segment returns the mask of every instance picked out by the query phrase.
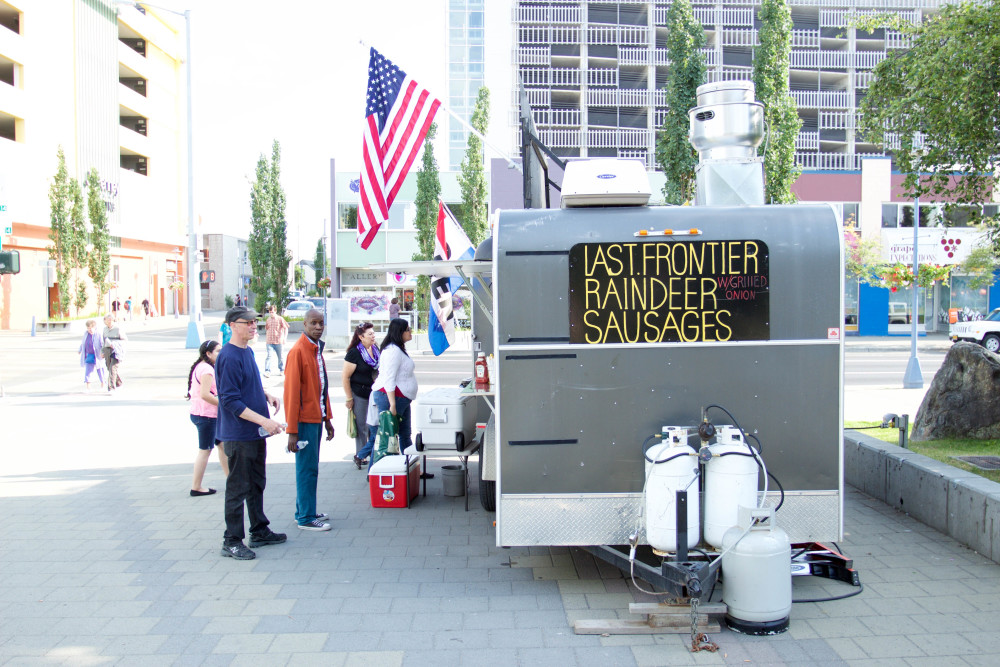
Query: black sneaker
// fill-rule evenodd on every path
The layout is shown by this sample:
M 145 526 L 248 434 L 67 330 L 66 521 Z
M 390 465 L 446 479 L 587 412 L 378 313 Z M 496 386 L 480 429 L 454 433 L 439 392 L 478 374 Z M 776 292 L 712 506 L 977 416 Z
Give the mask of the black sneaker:
M 255 552 L 248 548 L 247 548 L 242 542 L 229 545 L 224 545 L 221 550 L 221 555 L 225 557 L 230 557 L 239 560 L 251 560 L 255 559 Z
M 286 534 L 269 531 L 268 533 L 258 536 L 251 535 L 249 542 L 249 547 L 257 547 L 284 543 L 287 538 Z
M 358 470 L 361 470 L 363 465 L 365 464 L 365 461 L 356 455 L 353 456 L 353 461 L 356 466 Z

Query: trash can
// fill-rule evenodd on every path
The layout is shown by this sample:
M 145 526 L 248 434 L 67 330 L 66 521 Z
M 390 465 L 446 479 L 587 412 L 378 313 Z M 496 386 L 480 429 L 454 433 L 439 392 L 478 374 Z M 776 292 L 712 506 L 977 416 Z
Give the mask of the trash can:
M 460 497 L 465 495 L 465 471 L 463 467 L 459 465 L 444 465 L 442 468 L 442 473 L 444 492 L 444 496 Z

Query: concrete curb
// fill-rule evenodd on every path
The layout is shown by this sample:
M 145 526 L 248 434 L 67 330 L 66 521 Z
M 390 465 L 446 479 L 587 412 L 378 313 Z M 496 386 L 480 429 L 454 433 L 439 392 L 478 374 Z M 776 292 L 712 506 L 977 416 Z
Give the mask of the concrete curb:
M 849 429 L 844 435 L 845 481 L 865 493 L 941 532 L 995 562 L 1000 563 L 1000 484 L 974 474 Z

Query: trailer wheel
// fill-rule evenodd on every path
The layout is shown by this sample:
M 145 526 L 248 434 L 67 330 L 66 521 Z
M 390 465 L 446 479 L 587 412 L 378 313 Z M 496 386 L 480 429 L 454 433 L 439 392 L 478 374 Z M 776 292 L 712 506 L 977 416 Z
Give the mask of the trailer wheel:
M 496 497 L 495 480 L 483 480 L 483 460 L 482 451 L 480 450 L 479 458 L 478 473 L 479 494 L 482 507 L 489 512 L 494 512 L 496 508 Z
M 455 441 L 456 451 L 462 452 L 465 448 L 465 440 L 463 431 L 456 433 Z
M 415 438 L 415 446 L 417 451 L 421 453 L 424 449 L 422 439 L 422 433 L 418 433 Z

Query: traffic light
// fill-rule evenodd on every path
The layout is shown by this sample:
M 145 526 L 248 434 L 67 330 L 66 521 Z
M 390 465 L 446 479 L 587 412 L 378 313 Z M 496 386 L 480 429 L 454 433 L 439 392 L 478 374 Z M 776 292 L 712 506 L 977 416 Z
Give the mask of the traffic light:
M 20 271 L 19 251 L 15 250 L 6 250 L 4 251 L 0 251 L 0 274 L 18 274 Z
M 216 279 L 216 274 L 215 270 L 201 270 L 199 276 L 199 281 L 202 283 L 214 283 Z

